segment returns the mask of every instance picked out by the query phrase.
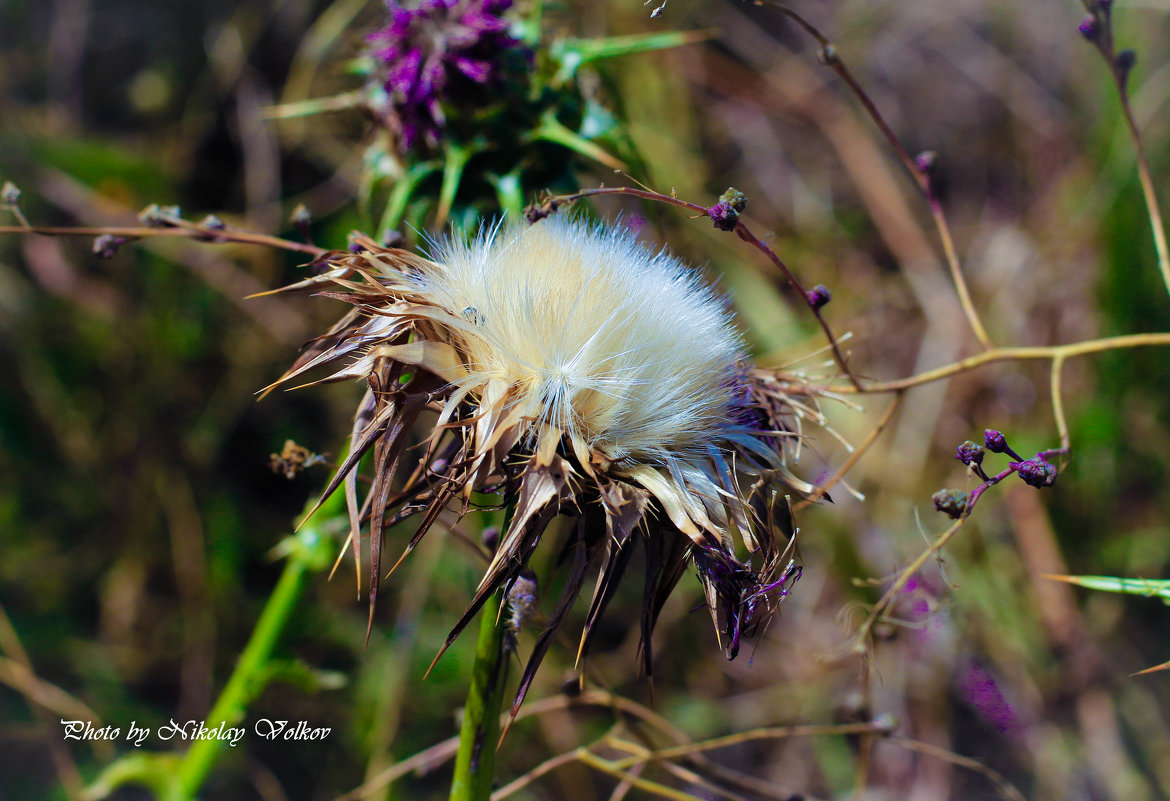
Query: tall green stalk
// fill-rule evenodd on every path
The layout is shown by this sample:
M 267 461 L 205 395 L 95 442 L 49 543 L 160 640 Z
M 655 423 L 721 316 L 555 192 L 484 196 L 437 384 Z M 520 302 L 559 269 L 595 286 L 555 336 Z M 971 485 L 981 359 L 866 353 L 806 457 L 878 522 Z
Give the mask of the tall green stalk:
M 480 622 L 474 666 L 460 733 L 460 741 L 449 799 L 453 801 L 489 801 L 493 786 L 496 750 L 499 733 L 499 721 L 504 693 L 508 663 L 504 647 L 504 627 L 498 619 L 503 596 L 501 591 L 491 596 L 480 611 Z
M 505 630 L 500 614 L 505 594 L 501 589 L 486 600 L 480 612 L 480 623 L 472 677 L 466 701 L 449 801 L 489 801 L 494 784 L 496 751 L 499 735 L 499 723 L 507 675 L 508 657 L 505 648 Z M 501 530 L 501 538 L 505 535 L 511 524 L 515 507 L 514 502 L 507 507 Z

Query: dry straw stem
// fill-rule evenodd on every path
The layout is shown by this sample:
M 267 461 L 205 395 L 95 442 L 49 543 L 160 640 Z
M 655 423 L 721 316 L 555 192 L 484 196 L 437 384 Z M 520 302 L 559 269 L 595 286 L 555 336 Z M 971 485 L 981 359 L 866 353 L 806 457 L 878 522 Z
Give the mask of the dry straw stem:
M 819 725 L 800 725 L 756 728 L 720 737 L 659 750 L 647 751 L 640 756 L 626 758 L 613 762 L 614 767 L 624 770 L 642 761 L 662 761 L 760 740 L 771 740 L 798 737 L 836 736 L 870 734 L 889 734 L 891 727 L 890 722 L 877 721 L 866 723 Z
M 656 713 L 633 701 L 601 690 L 590 690 L 578 696 L 561 695 L 535 701 L 522 707 L 513 720 L 518 721 L 560 710 L 593 707 L 608 708 L 621 715 L 636 718 L 666 732 L 676 740 L 683 736 Z M 460 739 L 456 736 L 447 739 L 389 767 L 350 792 L 337 797 L 334 801 L 357 801 L 371 792 L 387 786 L 410 773 L 425 775 L 454 757 L 458 749 Z M 500 725 L 506 725 L 511 715 L 503 714 L 500 719 Z
M 7 684 L 22 695 L 40 722 L 42 736 L 47 746 L 64 793 L 72 801 L 83 798 L 84 786 L 80 770 L 60 737 L 55 716 L 67 713 L 80 719 L 98 721 L 99 717 L 79 701 L 37 677 L 27 653 L 4 608 L 0 605 L 0 651 L 7 657 L 0 657 L 0 683 Z M 104 751 L 109 742 L 97 741 L 94 747 Z
M 921 164 L 913 158 L 888 124 L 872 100 L 844 63 L 837 49 L 825 35 L 793 9 L 770 0 L 754 0 L 754 5 L 774 8 L 794 21 L 820 44 L 819 59 L 842 79 L 855 95 L 909 173 L 926 200 L 942 246 L 947 264 L 965 316 L 976 337 L 985 349 L 992 349 L 993 345 L 972 301 L 944 209 L 934 190 L 929 164 Z
M 1001 774 L 988 766 L 974 759 L 957 754 L 949 750 L 926 743 L 898 736 L 891 736 L 888 740 L 891 744 L 954 764 L 982 774 L 996 786 L 1003 798 L 1013 801 L 1025 801 L 1023 794 L 1009 781 Z
M 1050 346 L 998 347 L 916 375 L 890 381 L 869 383 L 859 389 L 855 386 L 845 385 L 830 387 L 828 391 L 846 394 L 856 392 L 867 394 L 897 392 L 948 378 L 996 362 L 1038 360 L 1058 360 L 1062 363 L 1067 358 L 1109 351 L 1148 346 L 1170 346 L 1170 332 L 1125 335 Z
M 550 758 L 494 793 L 491 801 L 500 801 L 513 795 L 554 770 L 574 762 L 579 762 L 623 781 L 631 786 L 665 798 L 690 800 L 697 797 L 640 777 L 635 771 L 653 763 L 689 783 L 699 785 L 719 796 L 730 799 L 743 798 L 699 774 L 669 761 L 683 757 L 694 757 L 705 752 L 756 741 L 819 736 L 877 735 L 894 745 L 960 766 L 981 774 L 994 784 L 1002 797 L 1011 801 L 1022 801 L 1023 797 L 1019 790 L 998 772 L 976 760 L 936 746 L 891 734 L 892 725 L 885 720 L 867 723 L 824 725 L 805 725 L 757 728 L 723 737 L 656 750 L 611 736 L 604 737 L 592 746 L 578 748 Z M 602 744 L 631 753 L 629 757 L 606 760 L 591 749 Z M 788 794 L 778 792 L 776 787 L 751 788 L 775 798 L 789 798 Z M 706 763 L 705 768 L 719 768 L 716 763 Z
M 800 736 L 835 736 L 866 733 L 889 734 L 890 725 L 882 722 L 817 726 L 794 726 L 761 728 L 700 742 L 693 742 L 660 715 L 635 701 L 600 690 L 591 690 L 575 697 L 560 695 L 536 701 L 521 708 L 516 717 L 517 721 L 565 709 L 601 708 L 610 710 L 621 719 L 632 719 L 644 724 L 675 741 L 677 745 L 655 751 L 638 748 L 638 756 L 617 760 L 606 760 L 588 749 L 606 742 L 616 746 L 620 743 L 606 736 L 592 746 L 579 748 L 550 758 L 492 794 L 493 801 L 501 801 L 565 764 L 580 762 L 646 791 L 672 798 L 691 799 L 695 797 L 641 778 L 631 772 L 648 763 L 683 758 L 698 770 L 723 780 L 767 795 L 770 788 L 757 787 L 752 778 L 705 759 L 704 752 L 752 741 Z M 333 801 L 355 801 L 410 774 L 426 775 L 454 757 L 458 747 L 458 737 L 452 737 L 391 766 L 350 792 L 338 797 Z M 502 726 L 509 719 L 506 713 L 500 720 Z

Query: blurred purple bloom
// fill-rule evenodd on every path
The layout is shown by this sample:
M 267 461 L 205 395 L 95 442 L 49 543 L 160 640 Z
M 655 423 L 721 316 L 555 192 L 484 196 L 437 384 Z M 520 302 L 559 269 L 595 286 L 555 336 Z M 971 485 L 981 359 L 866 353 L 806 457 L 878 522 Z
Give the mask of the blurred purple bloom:
M 1015 710 L 1005 697 L 994 678 L 988 671 L 977 665 L 971 665 L 960 676 L 960 686 L 962 693 L 983 718 L 993 725 L 1002 733 L 1007 733 L 1018 729 L 1021 723 Z
M 387 0 L 390 21 L 385 27 L 369 36 L 373 56 L 380 68 L 378 75 L 387 95 L 383 108 L 377 109 L 384 120 L 398 135 L 400 150 L 407 151 L 421 140 L 432 146 L 438 145 L 446 122 L 442 105 L 473 85 L 486 86 L 498 77 L 495 67 L 504 51 L 521 47 L 520 43 L 508 34 L 509 23 L 501 16 L 511 5 L 511 0 L 421 0 L 410 6 Z
M 1094 15 L 1090 14 L 1084 17 L 1077 27 L 1079 33 L 1088 41 L 1093 42 L 1099 38 L 1100 32 L 1100 28 Z

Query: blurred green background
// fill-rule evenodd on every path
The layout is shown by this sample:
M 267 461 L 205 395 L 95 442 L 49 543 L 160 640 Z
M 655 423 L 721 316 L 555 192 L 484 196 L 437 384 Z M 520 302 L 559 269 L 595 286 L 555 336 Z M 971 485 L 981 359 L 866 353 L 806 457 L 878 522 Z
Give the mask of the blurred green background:
M 150 239 L 98 261 L 87 240 L 3 236 L 0 245 L 0 603 L 12 626 L 0 624 L 0 800 L 63 798 L 61 751 L 87 781 L 127 745 L 63 743 L 58 719 L 82 705 L 111 726 L 203 718 L 227 676 L 281 570 L 270 554 L 328 476 L 320 466 L 289 481 L 268 466 L 287 438 L 334 458 L 343 450 L 359 388 L 348 384 L 255 398 L 340 311 L 338 303 L 303 296 L 242 300 L 304 276 L 298 258 L 260 248 Z M 1170 674 L 1128 675 L 1170 659 L 1169 610 L 1153 599 L 1093 594 L 1040 579 L 1040 572 L 1170 578 L 1170 353 L 1148 348 L 1073 360 L 1064 371 L 1074 456 L 1054 489 L 1038 492 L 1013 481 L 991 492 L 953 544 L 903 593 L 871 656 L 869 682 L 846 646 L 867 602 L 945 526 L 928 502 L 936 488 L 970 485 L 952 454 L 957 443 L 998 427 L 1021 452 L 1057 446 L 1044 363 L 1002 363 L 912 391 L 887 432 L 848 476 L 864 502 L 843 490 L 799 519 L 804 576 L 763 638 L 731 664 L 718 653 L 694 578 L 684 577 L 658 628 L 653 708 L 694 739 L 780 723 L 836 723 L 892 713 L 904 736 L 980 760 L 1035 799 L 1170 799 Z M 286 219 L 298 202 L 312 210 L 316 243 L 342 248 L 349 230 L 374 230 L 378 210 L 358 207 L 366 124 L 357 113 L 269 121 L 266 106 L 354 88 L 343 67 L 383 15 L 376 2 L 5 0 L 0 10 L 0 176 L 23 189 L 22 211 L 37 224 L 130 224 L 147 203 L 179 204 L 190 220 L 215 212 L 235 226 L 297 238 Z M 938 180 L 977 305 L 997 345 L 1039 345 L 1170 328 L 1170 300 L 1159 278 L 1130 148 L 1106 67 L 1075 31 L 1084 9 L 1064 0 L 885 3 L 839 0 L 796 5 L 830 36 L 909 149 L 939 152 Z M 640 159 L 636 179 L 706 204 L 730 184 L 750 197 L 746 218 L 809 285 L 822 282 L 834 292 L 826 314 L 864 377 L 898 378 L 974 353 L 923 202 L 839 81 L 817 64 L 811 41 L 775 11 L 730 0 L 672 0 L 657 20 L 636 0 L 547 4 L 545 39 L 713 28 L 708 42 L 607 61 L 580 80 L 615 113 Z M 333 727 L 323 743 L 268 742 L 252 736 L 220 757 L 203 798 L 332 799 L 387 766 L 453 734 L 470 667 L 472 637 L 460 640 L 425 682 L 423 672 L 472 593 L 480 566 L 455 539 L 435 532 L 384 587 L 370 644 L 347 562 L 331 582 L 315 573 L 277 651 L 305 668 L 267 688 L 247 714 Z M 831 377 L 815 328 L 778 279 L 744 243 L 667 209 L 608 201 L 598 213 L 624 217 L 708 273 L 732 299 L 759 362 Z M 765 783 L 744 798 L 848 797 L 858 768 L 855 739 L 821 736 L 756 742 L 718 751 L 717 760 Z M 1116 3 L 1117 41 L 1140 54 L 1131 89 L 1157 181 L 1169 173 L 1170 23 L 1165 2 Z M 861 798 L 1000 798 L 986 776 L 891 743 L 878 743 Z M 502 782 L 601 734 L 612 716 L 561 712 L 519 722 L 499 752 Z M 618 595 L 595 646 L 587 683 L 651 703 L 635 661 L 638 586 Z M 514 797 L 576 801 L 611 797 L 614 781 L 574 764 L 543 778 Z M 856 406 L 826 402 L 834 430 L 859 443 L 890 400 L 867 396 Z M 367 798 L 445 798 L 447 767 L 363 795 Z M 847 456 L 829 433 L 817 432 L 797 472 L 817 481 Z M 552 649 L 529 699 L 554 696 L 573 666 L 574 642 Z M 580 159 L 581 185 L 621 180 Z M 391 535 L 394 557 L 410 529 Z M 114 798 L 149 797 L 128 787 Z

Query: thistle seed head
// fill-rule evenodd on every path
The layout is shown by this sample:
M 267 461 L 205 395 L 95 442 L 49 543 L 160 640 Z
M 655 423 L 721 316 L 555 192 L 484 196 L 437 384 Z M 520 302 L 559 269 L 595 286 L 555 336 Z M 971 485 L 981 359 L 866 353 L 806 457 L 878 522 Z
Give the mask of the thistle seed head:
M 312 343 L 278 384 L 319 366 L 339 361 L 343 366 L 321 381 L 360 379 L 369 385 L 354 421 L 352 450 L 325 493 L 337 488 L 369 449 L 374 453 L 375 478 L 370 492 L 371 576 L 378 576 L 383 534 L 388 524 L 417 514 L 423 519 L 414 544 L 447 508 L 469 509 L 474 492 L 494 492 L 514 508 L 470 607 L 452 630 L 449 645 L 490 593 L 515 582 L 554 516 L 568 512 L 579 521 L 565 557 L 571 566 L 563 595 L 543 636 L 551 637 L 594 564 L 601 569 L 580 644 L 582 653 L 636 546 L 645 547 L 646 599 L 641 620 L 644 668 L 651 668 L 650 635 L 662 605 L 689 562 L 697 569 L 719 637 L 728 655 L 778 604 L 800 573 L 790 565 L 795 530 L 786 495 L 812 496 L 817 488 L 799 479 L 786 466 L 801 421 L 780 377 L 749 369 L 727 306 L 680 259 L 642 246 L 629 231 L 555 217 L 538 223 L 494 226 L 472 239 L 453 237 L 433 246 L 430 260 L 364 240 L 361 253 L 337 253 L 325 273 L 298 286 L 336 285 L 324 293 L 354 306 L 332 330 Z M 422 454 L 406 447 L 408 433 L 430 408 L 434 415 Z M 544 649 L 539 642 L 521 685 L 521 697 Z M 356 482 L 346 480 L 346 492 L 356 495 Z

